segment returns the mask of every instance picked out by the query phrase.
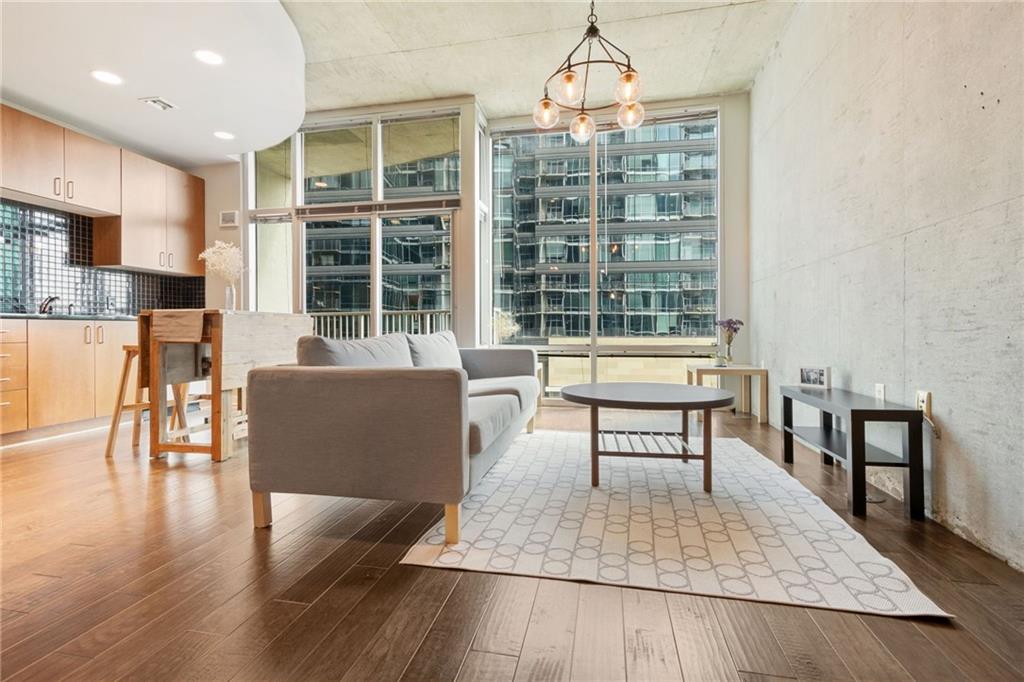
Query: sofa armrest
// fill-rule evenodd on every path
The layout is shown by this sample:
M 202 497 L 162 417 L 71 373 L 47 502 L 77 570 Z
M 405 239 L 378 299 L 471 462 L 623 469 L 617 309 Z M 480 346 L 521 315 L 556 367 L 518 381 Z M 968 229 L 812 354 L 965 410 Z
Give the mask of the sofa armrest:
M 469 486 L 467 377 L 465 370 L 421 368 L 271 367 L 251 370 L 248 376 L 249 449 L 250 484 L 253 491 L 301 493 L 426 502 L 453 503 L 461 500 Z
M 533 349 L 525 348 L 464 348 L 460 350 L 463 367 L 467 372 L 469 379 L 478 379 L 521 375 L 536 376 L 537 355 Z

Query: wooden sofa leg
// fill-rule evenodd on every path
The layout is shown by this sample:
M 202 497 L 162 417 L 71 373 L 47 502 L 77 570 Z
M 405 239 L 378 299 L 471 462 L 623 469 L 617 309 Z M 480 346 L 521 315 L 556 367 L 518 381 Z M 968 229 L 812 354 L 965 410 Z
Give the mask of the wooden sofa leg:
M 533 416 L 528 422 L 526 426 L 526 432 L 530 434 L 534 433 L 535 429 L 535 424 L 536 416 Z
M 252 491 L 254 528 L 262 528 L 269 527 L 272 523 L 272 518 L 271 495 L 269 492 L 262 492 Z
M 444 515 L 445 521 L 445 540 L 446 544 L 457 544 L 460 540 L 460 514 L 461 506 L 459 502 L 454 504 L 445 504 L 445 511 Z

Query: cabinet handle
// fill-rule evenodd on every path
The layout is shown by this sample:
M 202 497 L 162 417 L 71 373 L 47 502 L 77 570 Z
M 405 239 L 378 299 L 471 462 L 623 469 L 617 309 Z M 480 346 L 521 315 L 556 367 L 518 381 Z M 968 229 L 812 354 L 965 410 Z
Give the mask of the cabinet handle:
M 103 325 L 99 325 L 96 330 L 97 340 L 97 344 L 102 344 L 105 342 L 105 338 L 104 329 Z
M 70 180 L 65 184 L 67 185 L 66 192 L 66 198 L 70 199 L 74 197 L 74 182 Z
M 0 329 L 0 334 L 5 334 L 9 333 L 10 330 L 2 329 Z
M 173 252 L 169 252 L 168 255 L 168 266 L 169 268 L 173 268 Z
M 159 263 L 161 267 L 164 267 L 165 256 L 165 252 L 161 251 L 159 255 Z
M 0 382 L 8 382 L 12 380 L 10 377 L 2 377 L 1 379 L 0 377 Z
M 0 402 L 0 407 L 4 407 L 12 405 L 10 401 L 6 401 L 4 402 Z
M 0 358 L 7 358 L 11 357 L 11 354 L 7 353 L 3 354 L 0 354 Z
M 91 325 L 87 325 L 84 327 L 85 333 L 85 344 L 92 344 L 92 329 Z
M 61 192 L 61 177 L 54 177 L 53 191 L 56 196 L 60 196 Z

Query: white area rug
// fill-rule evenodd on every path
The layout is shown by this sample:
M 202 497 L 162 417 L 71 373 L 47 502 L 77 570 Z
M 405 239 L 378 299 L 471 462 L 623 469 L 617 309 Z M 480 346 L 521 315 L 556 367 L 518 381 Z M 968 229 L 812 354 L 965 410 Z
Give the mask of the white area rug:
M 402 563 L 575 580 L 896 616 L 948 615 L 914 586 L 909 578 L 796 479 L 738 439 L 715 439 L 712 495 L 702 491 L 702 463 L 661 459 L 601 458 L 601 487 L 590 487 L 588 433 L 541 431 L 519 437 L 506 454 L 464 500 L 462 542 L 447 548 L 443 542 L 443 522 L 430 530 L 407 553 Z

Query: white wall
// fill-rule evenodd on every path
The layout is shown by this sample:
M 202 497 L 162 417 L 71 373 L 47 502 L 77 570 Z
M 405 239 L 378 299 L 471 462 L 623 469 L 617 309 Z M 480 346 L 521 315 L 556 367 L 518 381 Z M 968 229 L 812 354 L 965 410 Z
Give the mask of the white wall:
M 228 162 L 193 168 L 190 172 L 205 179 L 205 202 L 206 246 L 212 246 L 215 241 L 235 243 L 242 247 L 243 232 L 244 227 L 225 229 L 219 228 L 219 212 L 227 210 L 242 210 L 242 201 L 241 168 L 239 162 Z M 206 308 L 224 308 L 226 283 L 215 275 L 208 274 L 206 278 Z M 241 284 L 236 286 L 237 308 L 243 308 Z
M 1018 566 L 1024 566 L 1024 453 L 1021 418 L 1024 413 L 1024 173 L 1024 4 L 841 4 L 800 4 L 755 83 L 751 97 L 751 292 L 753 360 L 766 362 L 775 385 L 794 382 L 800 364 L 832 365 L 834 385 L 871 394 L 875 383 L 885 383 L 888 399 L 911 404 L 915 389 L 931 389 L 942 440 L 926 436 L 932 514 L 937 520 Z M 773 390 L 772 423 L 779 426 L 779 397 Z M 876 432 L 875 439 L 892 444 L 891 434 Z

